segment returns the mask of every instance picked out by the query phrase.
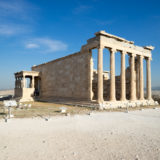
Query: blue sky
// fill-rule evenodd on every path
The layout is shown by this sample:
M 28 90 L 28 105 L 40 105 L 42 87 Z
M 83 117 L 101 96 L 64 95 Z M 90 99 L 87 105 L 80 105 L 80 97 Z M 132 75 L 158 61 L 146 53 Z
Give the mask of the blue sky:
M 43 63 L 75 52 L 80 50 L 81 45 L 85 44 L 86 40 L 94 36 L 94 33 L 100 30 L 104 30 L 109 33 L 122 37 L 135 42 L 135 44 L 140 46 L 151 45 L 155 46 L 155 50 L 153 51 L 152 72 L 152 86 L 160 86 L 160 10 L 160 0 L 136 0 L 132 1 L 118 0 L 62 0 L 0 0 L 0 89 L 5 89 L 14 88 L 14 72 L 22 70 L 30 70 L 31 66 Z M 116 63 L 118 69 L 119 64 L 120 56 L 116 56 Z M 108 65 L 109 61 L 106 60 L 108 64 L 104 65 L 104 69 L 109 70 Z M 120 72 L 116 70 L 117 74 Z

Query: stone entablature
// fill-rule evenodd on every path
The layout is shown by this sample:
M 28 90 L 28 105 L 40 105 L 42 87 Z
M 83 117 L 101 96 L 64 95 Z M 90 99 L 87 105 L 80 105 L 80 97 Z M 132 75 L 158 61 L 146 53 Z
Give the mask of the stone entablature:
M 102 31 L 95 33 L 96 37 L 92 38 L 87 41 L 87 45 L 82 46 L 82 50 L 98 48 L 99 46 L 103 46 L 105 48 L 114 48 L 118 51 L 125 51 L 127 53 L 131 53 L 137 55 L 142 55 L 142 56 L 151 58 L 151 50 L 155 49 L 154 48 L 153 46 L 147 46 L 141 47 L 136 45 L 135 46 L 133 41 L 129 41 L 124 39 L 117 36 L 112 35 L 105 32 L 105 31 Z

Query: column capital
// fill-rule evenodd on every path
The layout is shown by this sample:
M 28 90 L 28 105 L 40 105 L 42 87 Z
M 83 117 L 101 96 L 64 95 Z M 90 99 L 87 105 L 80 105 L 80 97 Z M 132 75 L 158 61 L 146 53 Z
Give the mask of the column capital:
M 121 53 L 126 54 L 127 54 L 127 51 L 123 50 L 122 49 Z
M 104 45 L 100 44 L 97 46 L 97 49 L 104 49 Z
M 131 52 L 130 56 L 135 58 L 136 56 L 136 54 L 132 53 Z
M 151 57 L 145 57 L 146 60 L 150 60 L 151 62 Z
M 144 56 L 143 55 L 139 55 L 139 57 L 144 58 Z
M 109 48 L 110 52 L 114 53 L 118 51 L 117 50 L 116 48 L 110 48 L 110 50 Z

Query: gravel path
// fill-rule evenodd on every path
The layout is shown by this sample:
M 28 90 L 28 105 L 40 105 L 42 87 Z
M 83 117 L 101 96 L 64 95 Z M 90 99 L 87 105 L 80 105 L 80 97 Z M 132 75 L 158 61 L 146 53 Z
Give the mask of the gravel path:
M 160 160 L 160 108 L 157 109 L 151 109 L 139 111 L 133 111 L 128 113 L 118 112 L 113 112 L 93 113 L 90 115 L 84 115 L 53 117 L 47 121 L 43 118 L 25 119 L 10 119 L 7 123 L 0 119 L 0 160 L 27 160 L 31 159 L 42 160 L 123 160 Z

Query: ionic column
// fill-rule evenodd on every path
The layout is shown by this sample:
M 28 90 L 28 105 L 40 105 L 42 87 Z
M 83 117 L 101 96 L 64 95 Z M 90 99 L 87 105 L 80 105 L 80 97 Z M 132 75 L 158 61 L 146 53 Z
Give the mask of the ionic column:
M 146 68 L 147 66 L 147 83 L 145 84 L 147 84 L 146 88 L 147 86 L 147 99 L 150 100 L 152 99 L 151 94 L 151 71 L 150 58 L 149 57 L 146 59 L 147 61 L 146 65 L 147 64 Z
M 110 52 L 110 101 L 115 101 L 116 100 L 115 89 L 115 54 L 116 50 L 115 49 L 111 49 Z
M 130 91 L 130 100 L 133 100 L 131 101 L 136 100 L 136 92 L 135 77 L 135 55 L 132 54 L 130 58 L 131 58 L 131 62 L 130 60 L 131 66 L 130 65 L 131 70 L 130 73 L 131 71 L 130 76 L 131 74 L 130 78 L 131 76 L 131 81 L 130 79 L 131 83 L 131 84 L 130 88 L 131 86 Z
M 144 98 L 144 86 L 143 73 L 143 56 L 140 56 L 140 78 L 139 76 L 140 80 L 140 100 L 143 100 Z
M 31 88 L 34 88 L 34 76 L 32 76 Z
M 136 62 L 136 70 L 135 68 L 136 72 L 136 96 L 138 100 L 140 97 L 140 57 L 137 57 Z
M 126 52 L 122 51 L 121 54 L 121 101 L 127 100 L 126 99 L 126 80 L 125 65 L 125 56 Z
M 98 70 L 98 102 L 99 104 L 103 103 L 104 99 L 103 98 L 103 47 L 101 46 L 99 46 L 98 51 L 98 68 L 97 66 Z

